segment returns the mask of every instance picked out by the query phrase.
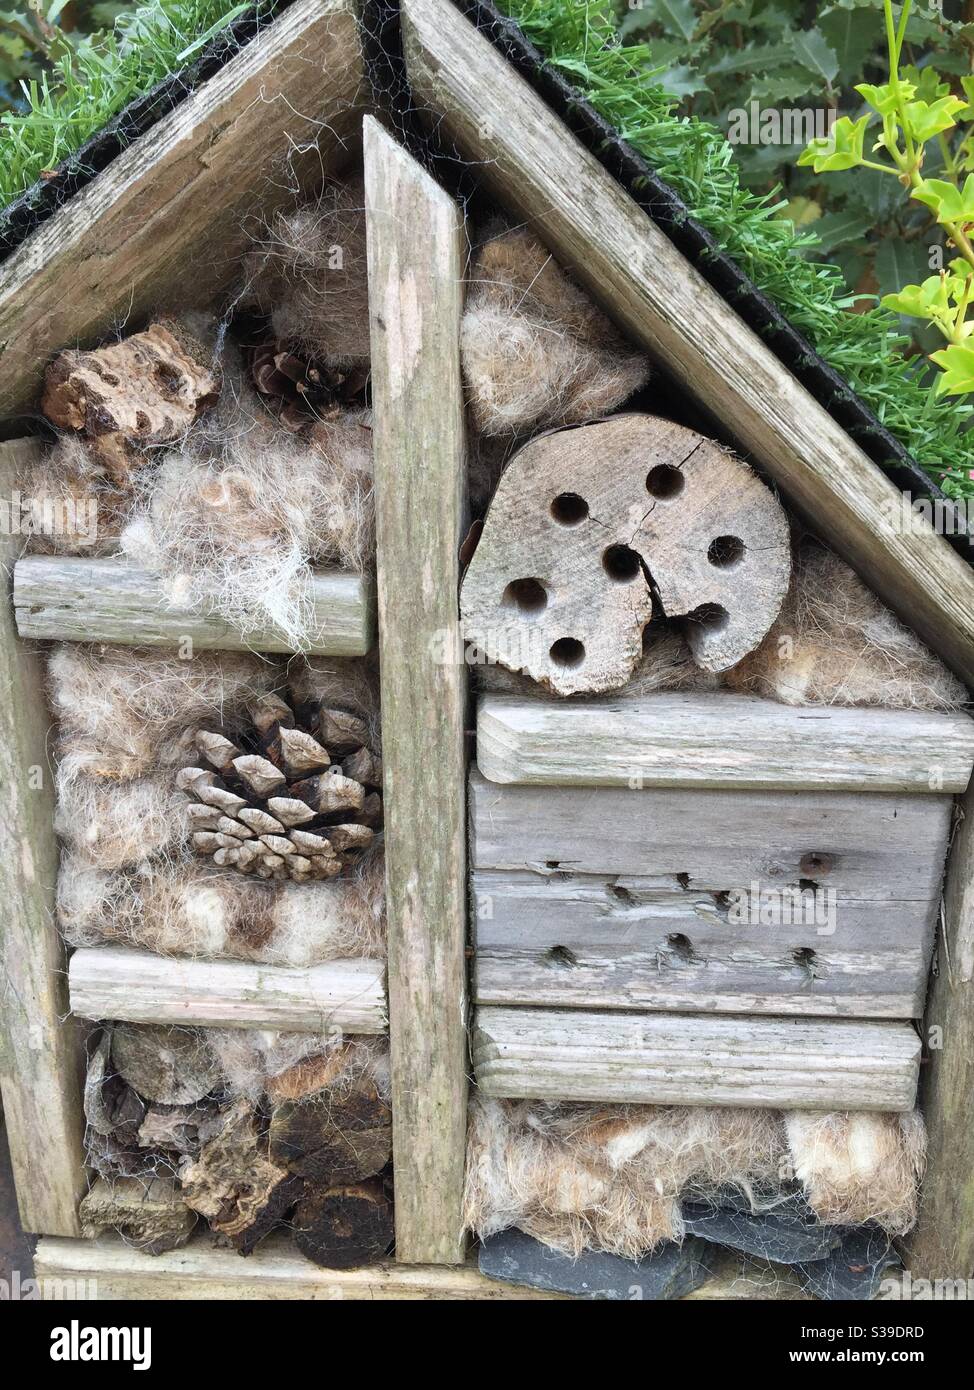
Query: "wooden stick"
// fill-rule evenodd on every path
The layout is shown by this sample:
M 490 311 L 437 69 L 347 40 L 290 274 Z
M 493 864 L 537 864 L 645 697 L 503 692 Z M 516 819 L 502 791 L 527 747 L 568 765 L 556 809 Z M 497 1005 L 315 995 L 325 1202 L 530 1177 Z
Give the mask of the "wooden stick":
M 244 637 L 220 616 L 175 608 L 167 603 L 159 577 L 120 560 L 31 555 L 17 561 L 14 572 L 14 601 L 19 635 L 42 640 L 105 641 L 129 645 L 174 646 L 190 643 L 197 649 L 252 650 L 283 653 L 293 650 L 288 638 L 268 624 L 250 628 Z M 314 574 L 310 580 L 310 597 L 315 611 L 308 654 L 358 656 L 369 652 L 375 637 L 372 581 L 366 576 L 336 572 Z
M 127 149 L 18 248 L 0 270 L 0 340 L 7 345 L 0 363 L 0 416 L 29 409 L 49 358 L 66 345 L 88 346 L 120 323 L 134 323 L 171 297 L 186 302 L 176 278 L 181 273 L 192 280 L 192 302 L 201 305 L 240 275 L 240 256 L 253 242 L 252 214 L 258 202 L 263 216 L 293 199 L 292 188 L 313 184 L 345 163 L 367 98 L 362 82 L 361 50 L 354 7 L 350 0 L 298 0 L 235 57 Z M 287 177 L 279 167 L 288 151 Z
M 453 202 L 377 122 L 365 120 L 365 163 L 372 356 L 381 669 L 387 806 L 386 847 L 397 1256 L 402 1262 L 461 1262 L 461 1203 L 466 1131 L 465 934 L 465 679 L 458 624 L 458 549 L 465 533 L 464 440 L 459 344 L 464 256 L 462 216 Z
M 383 962 L 363 959 L 335 961 L 305 968 L 276 967 L 235 961 L 182 960 L 119 947 L 105 947 L 75 950 L 70 963 L 70 999 L 73 1012 L 83 1018 L 225 1027 L 260 1028 L 287 1031 L 328 1031 L 375 1034 L 387 1031 Z
M 81 1101 L 81 1047 L 78 1029 L 65 1020 L 67 1001 L 64 951 L 53 914 L 59 855 L 53 828 L 54 794 L 46 747 L 49 721 L 42 694 L 46 676 L 43 658 L 17 639 L 8 596 L 0 609 L 0 781 L 3 790 L 0 812 L 4 851 L 0 857 L 0 887 L 4 904 L 0 1070 L 0 1085 L 22 1224 L 27 1231 L 70 1236 L 80 1235 L 77 1205 L 86 1188 Z M 20 471 L 39 451 L 33 440 L 0 445 L 0 497 L 12 498 Z M 0 535 L 0 566 L 10 567 L 23 542 L 16 533 Z
M 974 1091 L 974 790 L 970 790 L 960 806 L 962 814 L 948 860 L 942 933 L 938 934 L 937 966 L 932 980 L 923 1035 L 927 1054 L 921 1094 L 929 1139 L 927 1172 L 921 1188 L 921 1203 L 917 1227 L 910 1238 L 908 1265 L 915 1278 L 969 1279 L 974 1268 L 974 1131 L 969 1114 Z
M 778 481 L 795 507 L 862 576 L 970 685 L 974 685 L 974 574 L 966 562 L 920 517 L 915 527 L 901 525 L 902 494 L 693 267 L 505 59 L 448 0 L 402 0 L 402 33 L 408 76 L 415 105 L 430 112 L 439 137 L 455 143 L 502 206 L 529 226 L 629 335 L 666 366 L 673 377 Z
M 921 1042 L 909 1023 L 663 1014 L 611 1013 L 579 1010 L 482 1007 L 475 1012 L 472 1047 L 475 1076 L 484 1094 L 502 1097 L 673 1105 L 716 1105 L 835 1110 L 908 1111 L 915 1104 Z
M 974 721 L 967 714 L 826 707 L 789 707 L 773 701 L 732 695 L 675 693 L 617 700 L 609 704 L 537 700 L 495 695 L 481 697 L 478 713 L 478 765 L 486 779 L 500 783 L 547 785 L 789 790 L 809 789 L 879 793 L 901 791 L 939 795 L 966 791 L 974 762 Z

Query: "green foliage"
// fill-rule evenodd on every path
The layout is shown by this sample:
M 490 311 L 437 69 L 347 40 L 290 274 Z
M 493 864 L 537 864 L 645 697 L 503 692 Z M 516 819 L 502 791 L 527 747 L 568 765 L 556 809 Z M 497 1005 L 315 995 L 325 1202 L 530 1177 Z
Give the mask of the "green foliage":
M 654 42 L 620 46 L 617 15 L 607 0 L 500 0 L 501 8 L 515 19 L 556 69 L 563 72 L 680 195 L 693 214 L 859 394 L 929 473 L 954 497 L 974 497 L 974 437 L 966 431 L 972 408 L 955 397 L 934 398 L 917 363 L 905 360 L 900 351 L 906 344 L 897 314 L 877 306 L 850 314 L 850 290 L 836 265 L 810 259 L 814 238 L 780 215 L 785 203 L 775 192 L 748 187 L 732 148 L 718 124 L 680 111 L 663 86 L 660 54 Z M 840 193 L 828 207 L 835 246 L 856 246 L 855 226 L 891 218 L 893 208 L 906 201 L 897 182 L 876 171 L 859 169 L 822 176 L 800 170 L 790 191 L 813 200 L 817 182 L 836 184 Z M 799 8 L 783 2 L 719 4 L 706 15 L 695 0 L 690 4 L 706 34 L 734 9 L 762 18 L 766 40 L 794 52 L 787 40 L 788 15 Z M 632 14 L 645 21 L 650 8 L 657 16 L 680 5 L 685 25 L 689 0 L 669 0 Z M 855 52 L 856 35 L 861 48 L 864 29 L 849 25 L 847 48 Z M 793 161 L 800 151 L 776 149 L 775 156 Z M 828 11 L 865 9 L 845 0 Z M 881 2 L 872 7 L 874 23 L 881 23 Z M 928 211 L 913 202 L 914 213 L 929 220 Z M 719 115 L 719 98 L 711 96 L 712 115 Z M 765 65 L 760 74 L 769 79 L 775 70 Z M 746 89 L 737 84 L 734 104 Z M 850 72 L 853 79 L 863 75 L 861 67 Z
M 109 3 L 83 5 L 62 0 L 43 1 L 14 11 L 0 10 L 0 95 L 9 107 L 0 118 L 0 207 L 9 202 L 69 156 L 137 96 L 148 91 L 164 77 L 189 65 L 203 46 L 233 20 L 254 7 L 254 0 L 154 0 L 137 9 Z M 265 0 L 257 0 L 258 8 L 270 8 Z

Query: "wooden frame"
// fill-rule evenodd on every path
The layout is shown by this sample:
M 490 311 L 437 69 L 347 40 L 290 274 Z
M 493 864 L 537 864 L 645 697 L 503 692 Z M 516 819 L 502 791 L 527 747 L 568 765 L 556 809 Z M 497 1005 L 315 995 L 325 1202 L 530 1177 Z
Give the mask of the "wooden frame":
M 246 623 L 244 635 L 219 616 L 171 607 L 158 577 L 120 560 L 38 555 L 28 555 L 18 561 L 14 569 L 13 601 L 18 634 L 27 639 L 97 641 L 145 646 L 191 644 L 193 649 L 253 650 L 272 653 L 291 652 L 294 648 L 288 637 L 262 619 Z M 303 650 L 309 655 L 362 656 L 372 648 L 375 633 L 374 592 L 370 576 L 337 572 L 312 574 L 309 586 L 313 616 L 308 626 L 312 634 Z
M 239 259 L 249 246 L 248 220 L 258 199 L 264 214 L 287 202 L 293 186 L 311 184 L 341 167 L 357 140 L 360 115 L 367 105 L 354 0 L 298 0 L 215 75 L 111 162 L 110 166 L 33 233 L 0 268 L 0 417 L 27 410 L 50 356 L 68 344 L 86 345 L 113 323 L 133 322 L 166 306 L 186 248 L 206 248 L 192 258 L 192 273 L 201 303 L 220 292 L 240 271 Z M 283 151 L 290 151 L 289 180 L 278 169 Z M 314 140 L 325 129 L 328 139 Z
M 414 104 L 427 110 L 441 140 L 452 141 L 502 203 L 525 222 L 640 346 L 661 362 L 687 393 L 724 422 L 812 526 L 827 527 L 827 540 L 961 677 L 974 686 L 974 571 L 926 521 L 902 528 L 903 496 L 682 255 L 492 45 L 448 0 L 402 0 L 403 49 Z
M 466 907 L 465 759 L 466 675 L 459 626 L 459 548 L 465 532 L 465 450 L 459 352 L 465 249 L 463 217 L 454 203 L 375 120 L 366 118 L 364 139 L 372 362 L 379 624 L 386 808 L 387 919 L 397 1258 L 407 1263 L 458 1263 L 462 1260 L 461 1205 L 466 1133 Z
M 108 1018 L 119 1021 L 330 1033 L 382 1034 L 388 1029 L 384 960 L 341 959 L 306 968 L 270 967 L 235 960 L 211 961 L 174 958 L 126 948 L 108 946 L 75 950 L 68 966 L 70 1007 L 76 1016 L 96 1021 Z
M 0 887 L 3 903 L 3 951 L 0 996 L 0 1084 L 22 1225 L 27 1231 L 69 1236 L 81 1234 L 76 1206 L 86 1187 L 81 1100 L 82 1053 L 79 1032 L 68 1016 L 64 948 L 53 916 L 59 853 L 53 827 L 54 787 L 47 752 L 48 716 L 42 697 L 45 680 L 43 660 L 17 638 L 8 594 L 0 608 L 0 765 L 0 825 L 4 849 L 0 857 Z M 19 471 L 38 446 L 20 441 L 0 446 L 0 497 L 12 498 Z M 0 535 L 0 565 L 8 572 L 22 543 L 19 535 Z

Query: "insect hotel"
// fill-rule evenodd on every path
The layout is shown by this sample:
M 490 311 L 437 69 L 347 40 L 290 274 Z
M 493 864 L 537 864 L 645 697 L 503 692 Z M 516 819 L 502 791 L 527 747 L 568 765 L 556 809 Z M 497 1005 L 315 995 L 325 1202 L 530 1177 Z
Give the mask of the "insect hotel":
M 871 1298 L 888 1276 L 967 1277 L 974 1271 L 973 1140 L 965 1112 L 974 1076 L 974 846 L 968 789 L 974 764 L 974 581 L 966 539 L 938 535 L 923 514 L 903 525 L 902 490 L 936 501 L 931 484 L 836 376 L 686 217 L 676 198 L 488 6 L 405 0 L 380 62 L 350 0 L 298 0 L 46 215 L 26 215 L 0 269 L 0 451 L 8 509 L 3 646 L 4 1103 L 24 1229 L 37 1234 L 37 1274 L 96 1281 L 100 1298 L 555 1298 Z

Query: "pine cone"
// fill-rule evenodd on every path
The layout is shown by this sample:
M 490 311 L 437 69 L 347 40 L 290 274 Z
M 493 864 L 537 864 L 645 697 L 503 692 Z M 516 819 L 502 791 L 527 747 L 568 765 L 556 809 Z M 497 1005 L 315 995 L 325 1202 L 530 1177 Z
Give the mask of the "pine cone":
M 255 388 L 285 427 L 296 432 L 315 420 L 325 420 L 336 417 L 345 405 L 364 390 L 368 374 L 360 370 L 343 371 L 306 361 L 278 341 L 274 344 L 258 346 L 252 350 L 250 366 Z
M 220 732 L 199 730 L 195 738 L 200 755 L 210 767 L 188 767 L 177 773 L 177 786 L 193 799 L 188 811 L 193 848 L 199 855 L 211 858 L 216 865 L 266 879 L 305 881 L 335 877 L 369 847 L 382 820 L 381 761 L 368 749 L 366 723 L 349 711 L 322 706 L 302 709 L 300 722 L 291 706 L 277 696 L 266 696 L 252 705 L 253 730 L 236 743 Z

